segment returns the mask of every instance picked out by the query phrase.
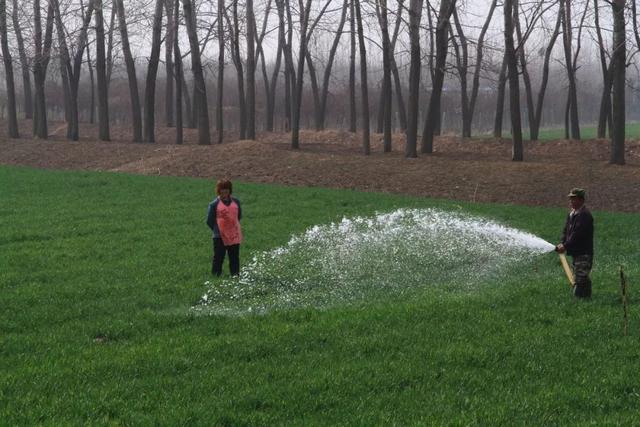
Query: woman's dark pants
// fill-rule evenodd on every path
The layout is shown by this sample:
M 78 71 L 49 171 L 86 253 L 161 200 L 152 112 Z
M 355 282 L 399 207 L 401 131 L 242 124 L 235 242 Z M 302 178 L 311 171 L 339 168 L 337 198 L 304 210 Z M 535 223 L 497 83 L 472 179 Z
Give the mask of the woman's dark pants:
M 226 252 L 229 256 L 230 276 L 235 276 L 239 275 L 239 244 L 229 246 L 225 246 L 221 238 L 213 238 L 213 251 L 214 253 L 212 263 L 212 274 L 219 276 L 222 274 L 222 267 Z

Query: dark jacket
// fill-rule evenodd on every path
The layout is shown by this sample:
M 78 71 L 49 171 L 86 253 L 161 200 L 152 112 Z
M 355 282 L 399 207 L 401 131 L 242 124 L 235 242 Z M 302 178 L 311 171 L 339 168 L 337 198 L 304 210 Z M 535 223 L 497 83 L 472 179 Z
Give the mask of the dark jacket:
M 593 245 L 594 223 L 592 215 L 585 205 L 583 206 L 572 215 L 570 214 L 567 216 L 561 242 L 564 246 L 568 255 L 572 256 L 583 255 L 593 255 Z
M 218 202 L 219 204 L 221 202 L 228 206 L 232 202 L 230 201 L 235 201 L 238 206 L 238 220 L 241 220 L 242 216 L 242 210 L 241 205 L 239 200 L 233 197 L 232 196 L 228 202 L 223 201 L 218 197 L 208 205 L 207 218 L 206 223 L 211 229 L 213 233 L 213 238 L 221 238 L 219 228 L 217 224 L 216 218 Z

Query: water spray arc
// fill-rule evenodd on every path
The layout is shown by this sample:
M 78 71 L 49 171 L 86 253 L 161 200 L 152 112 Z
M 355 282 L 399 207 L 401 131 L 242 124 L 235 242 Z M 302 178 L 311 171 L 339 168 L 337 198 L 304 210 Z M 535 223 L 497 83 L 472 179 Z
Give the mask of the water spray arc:
M 480 283 L 501 283 L 501 276 L 515 266 L 529 262 L 537 256 L 552 252 L 555 246 L 534 235 L 476 216 L 433 209 L 400 209 L 396 211 L 368 217 L 347 218 L 335 223 L 313 226 L 301 234 L 295 235 L 283 246 L 257 254 L 242 270 L 239 278 L 224 280 L 213 285 L 193 309 L 202 313 L 232 316 L 306 307 L 325 308 L 393 297 L 405 298 L 427 288 L 448 287 L 464 291 L 473 291 Z

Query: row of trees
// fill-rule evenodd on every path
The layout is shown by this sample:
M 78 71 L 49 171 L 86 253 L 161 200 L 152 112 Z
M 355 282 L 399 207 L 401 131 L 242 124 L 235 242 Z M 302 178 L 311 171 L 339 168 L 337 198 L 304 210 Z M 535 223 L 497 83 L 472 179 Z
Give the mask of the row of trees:
M 68 139 L 79 140 L 79 85 L 86 75 L 96 87 L 99 139 L 110 140 L 109 89 L 116 63 L 114 51 L 120 50 L 129 88 L 133 141 L 155 142 L 156 86 L 161 62 L 165 67 L 165 126 L 176 127 L 176 143 L 182 143 L 184 126 L 197 127 L 199 144 L 212 142 L 207 78 L 215 75 L 215 124 L 217 143 L 223 139 L 227 59 L 234 65 L 240 139 L 256 137 L 257 74 L 261 73 L 264 84 L 265 131 L 274 131 L 276 101 L 281 98 L 293 149 L 298 148 L 305 86 L 312 91 L 315 129 L 324 129 L 334 66 L 341 50 L 348 56 L 349 131 L 361 130 L 363 153 L 370 153 L 370 70 L 366 64 L 382 60 L 376 131 L 383 134 L 384 151 L 391 150 L 392 123 L 395 116 L 406 135 L 405 156 L 412 157 L 433 151 L 434 136 L 441 132 L 441 104 L 446 82 L 458 81 L 460 100 L 461 132 L 465 138 L 471 136 L 479 92 L 490 86 L 496 93 L 494 136 L 502 137 L 504 102 L 508 98 L 514 161 L 523 160 L 522 116 L 525 110 L 531 139 L 538 138 L 552 62 L 561 63 L 566 73 L 567 92 L 565 114 L 566 138 L 580 139 L 577 71 L 584 32 L 589 34 L 598 53 L 602 75 L 598 137 L 605 137 L 608 128 L 611 139 L 611 163 L 624 164 L 626 69 L 634 55 L 627 55 L 627 33 L 632 34 L 640 47 L 635 1 L 615 0 L 602 4 L 597 0 L 489 0 L 482 2 L 455 0 L 222 0 L 153 0 L 153 11 L 141 0 L 116 0 L 0 0 L 0 37 L 6 84 L 9 136 L 18 137 L 15 63 L 22 70 L 23 114 L 33 120 L 33 135 L 47 139 L 46 81 L 53 75 L 61 82 Z M 498 63 L 497 76 L 492 83 L 488 55 Z M 139 76 L 145 71 L 143 101 L 140 95 Z M 424 123 L 418 147 L 418 125 Z M 142 69 L 138 55 L 147 58 Z M 217 49 L 217 61 L 210 53 Z

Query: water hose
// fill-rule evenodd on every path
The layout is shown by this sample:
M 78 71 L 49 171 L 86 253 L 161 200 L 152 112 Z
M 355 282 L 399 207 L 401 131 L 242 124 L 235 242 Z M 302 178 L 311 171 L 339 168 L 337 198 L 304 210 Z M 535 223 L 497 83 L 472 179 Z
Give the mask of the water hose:
M 572 271 L 567 261 L 566 257 L 564 253 L 559 253 L 560 262 L 569 281 L 569 286 L 574 287 L 575 285 L 575 279 Z

